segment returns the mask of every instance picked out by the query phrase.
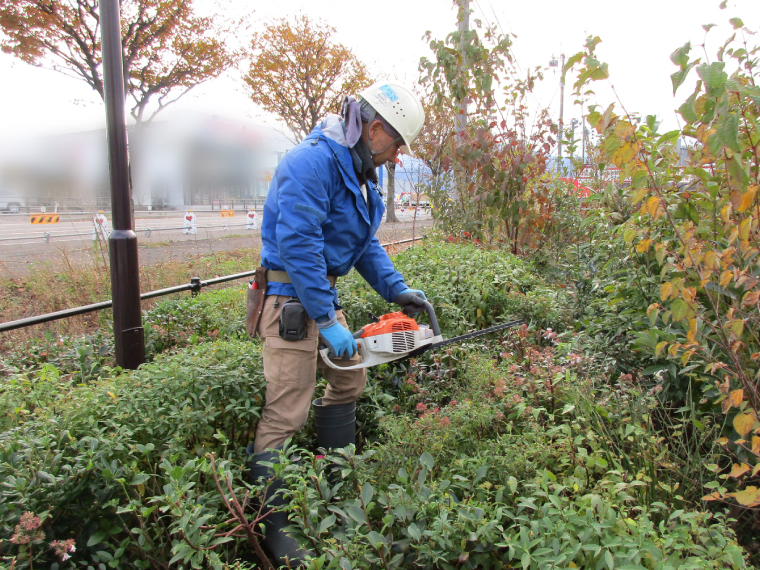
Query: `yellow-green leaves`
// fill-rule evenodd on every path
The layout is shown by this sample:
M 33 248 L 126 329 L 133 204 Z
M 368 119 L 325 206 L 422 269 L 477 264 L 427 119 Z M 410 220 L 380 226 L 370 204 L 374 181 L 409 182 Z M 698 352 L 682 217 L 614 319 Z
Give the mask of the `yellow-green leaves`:
M 712 154 L 717 156 L 725 147 L 735 152 L 740 152 L 741 150 L 738 139 L 739 129 L 739 117 L 735 114 L 729 114 L 719 118 L 716 124 L 716 132 L 709 139 L 710 150 Z
M 688 55 L 691 49 L 691 44 L 688 42 L 676 50 L 670 55 L 670 59 L 674 64 L 678 66 L 682 69 L 684 69 L 688 63 Z
M 739 504 L 748 507 L 755 507 L 760 506 L 760 490 L 754 486 L 748 486 L 745 490 L 733 493 L 728 493 L 727 496 L 735 498 Z
M 661 307 L 658 303 L 652 303 L 647 310 L 647 315 L 652 325 L 656 324 L 657 317 L 660 311 Z
M 660 198 L 656 196 L 651 196 L 648 200 L 645 205 L 646 211 L 649 215 L 655 218 L 659 217 L 660 209 Z
M 755 419 L 751 415 L 747 413 L 740 413 L 735 416 L 733 423 L 734 428 L 739 435 L 743 437 L 745 436 L 752 430 L 755 423 Z
M 737 208 L 737 212 L 742 213 L 748 210 L 755 202 L 759 185 L 753 185 L 748 188 L 746 192 L 743 193 L 739 207 Z
M 750 216 L 741 221 L 739 225 L 739 230 L 738 235 L 740 240 L 745 241 L 749 239 L 750 230 L 752 223 L 752 217 Z
M 704 83 L 708 97 L 719 97 L 723 92 L 728 76 L 724 70 L 725 62 L 717 61 L 710 64 L 702 64 L 697 67 L 697 73 Z
M 691 63 L 688 62 L 688 55 L 691 49 L 691 45 L 688 41 L 684 46 L 680 47 L 671 54 L 670 58 L 672 62 L 680 67 L 679 71 L 676 72 L 671 75 L 671 79 L 673 87 L 674 96 L 678 88 L 682 84 L 686 77 L 693 67 L 699 63 L 699 59 Z
M 640 241 L 637 245 L 636 250 L 639 253 L 644 253 L 648 251 L 651 243 L 653 241 L 650 239 L 645 239 Z

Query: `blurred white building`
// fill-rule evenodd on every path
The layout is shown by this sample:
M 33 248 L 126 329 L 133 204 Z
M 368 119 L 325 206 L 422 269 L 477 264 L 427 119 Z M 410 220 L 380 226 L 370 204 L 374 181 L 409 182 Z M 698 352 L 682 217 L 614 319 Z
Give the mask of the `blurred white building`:
M 283 133 L 272 128 L 195 112 L 180 111 L 168 114 L 135 132 L 134 126 L 128 127 L 128 133 L 134 205 L 136 209 L 185 209 L 189 207 L 246 207 L 263 201 L 276 167 L 284 154 L 293 146 Z M 0 150 L 0 186 L 25 196 L 28 208 L 57 206 L 61 209 L 97 209 L 110 207 L 106 133 L 104 129 L 50 137 L 11 144 Z

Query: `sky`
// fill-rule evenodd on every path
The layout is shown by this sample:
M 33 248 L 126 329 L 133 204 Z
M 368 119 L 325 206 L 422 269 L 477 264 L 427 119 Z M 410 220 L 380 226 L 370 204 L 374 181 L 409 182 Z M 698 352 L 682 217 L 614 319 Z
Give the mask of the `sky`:
M 719 10 L 719 0 L 640 0 L 625 3 L 606 0 L 532 0 L 528 2 L 497 0 L 471 0 L 473 28 L 475 18 L 496 25 L 502 32 L 515 34 L 513 52 L 519 71 L 538 66 L 547 67 L 552 56 L 571 55 L 581 50 L 586 37 L 593 34 L 603 39 L 597 50 L 599 60 L 609 63 L 610 81 L 596 87 L 597 103 L 606 106 L 618 98 L 629 112 L 658 115 L 664 132 L 678 127 L 675 110 L 694 87 L 686 83 L 674 99 L 669 75 L 676 70 L 668 55 L 688 41 L 698 46 L 707 40 L 706 55 L 713 61 L 717 47 L 734 31 L 727 20 L 738 15 L 749 29 L 760 30 L 760 0 L 729 0 L 726 10 Z M 378 3 L 374 9 L 367 4 L 342 0 L 279 0 L 275 2 L 234 0 L 235 10 L 250 10 L 253 29 L 270 20 L 302 13 L 325 21 L 337 30 L 335 37 L 365 62 L 376 76 L 412 85 L 418 80 L 418 59 L 432 54 L 423 36 L 428 29 L 434 38 L 442 39 L 456 28 L 456 12 L 450 0 L 407 0 L 401 3 Z M 47 69 L 30 66 L 6 54 L 0 54 L 0 139 L 4 140 L 101 128 L 105 125 L 105 109 L 98 96 L 84 83 Z M 191 109 L 279 127 L 278 120 L 256 107 L 246 95 L 241 71 L 233 70 L 202 85 L 168 109 Z M 533 107 L 547 107 L 556 121 L 559 117 L 560 102 L 559 75 L 549 70 L 531 98 Z M 581 115 L 567 86 L 565 94 L 564 124 Z M 706 37 L 702 24 L 716 24 Z M 705 55 L 699 47 L 692 51 L 694 57 Z M 760 44 L 760 35 L 751 39 Z

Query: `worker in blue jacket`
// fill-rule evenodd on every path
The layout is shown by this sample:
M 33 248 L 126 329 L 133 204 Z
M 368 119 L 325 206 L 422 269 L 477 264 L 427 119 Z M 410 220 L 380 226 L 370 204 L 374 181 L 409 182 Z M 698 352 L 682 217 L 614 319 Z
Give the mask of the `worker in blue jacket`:
M 270 465 L 278 460 L 277 450 L 305 425 L 311 404 L 320 448 L 341 448 L 355 442 L 355 408 L 366 382 L 365 370 L 336 370 L 325 365 L 318 356 L 320 337 L 338 356 L 350 359 L 349 365 L 359 362 L 356 342 L 347 327 L 335 288 L 336 280 L 354 268 L 386 301 L 400 304 L 408 314 L 423 310 L 424 292 L 409 288 L 375 235 L 384 214 L 384 203 L 377 184 L 376 167 L 396 158 L 399 152 L 410 153 L 409 147 L 422 128 L 425 118 L 420 100 L 407 88 L 393 83 L 377 83 L 361 93 L 358 100 L 346 96 L 340 115 L 330 115 L 282 160 L 277 169 L 266 200 L 261 228 L 263 267 L 267 268 L 267 293 L 257 331 L 263 342 L 263 364 L 267 385 L 265 406 L 249 451 L 252 482 L 274 474 Z M 272 512 L 265 521 L 267 546 L 278 563 L 300 564 L 308 552 L 282 529 L 289 524 L 285 512 Z M 324 396 L 312 401 L 318 367 L 323 372 L 328 384 Z M 283 482 L 277 481 L 269 489 L 269 506 L 281 505 L 280 495 L 272 496 Z

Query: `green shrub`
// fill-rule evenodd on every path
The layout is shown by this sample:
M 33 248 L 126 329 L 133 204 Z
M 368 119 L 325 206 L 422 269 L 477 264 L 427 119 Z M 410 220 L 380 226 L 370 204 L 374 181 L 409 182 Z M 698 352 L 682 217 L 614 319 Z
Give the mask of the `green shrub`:
M 193 489 L 187 502 L 205 505 L 205 513 L 225 519 L 220 497 L 208 473 L 207 453 L 230 460 L 238 479 L 246 462 L 244 448 L 250 440 L 263 402 L 264 388 L 259 345 L 248 341 L 210 342 L 170 355 L 163 356 L 133 372 L 119 374 L 88 384 L 60 388 L 44 405 L 14 416 L 15 427 L 0 435 L 0 481 L 4 487 L 0 502 L 3 538 L 9 539 L 24 512 L 48 515 L 42 526 L 48 541 L 75 539 L 78 560 L 108 562 L 110 567 L 152 568 L 166 564 L 181 541 L 173 517 L 166 514 L 168 497 L 179 482 Z M 50 550 L 41 550 L 38 559 L 52 562 Z
M 530 264 L 502 251 L 491 251 L 471 245 L 431 243 L 407 249 L 394 257 L 394 264 L 410 287 L 422 289 L 434 306 L 444 334 L 450 336 L 489 326 L 506 317 L 514 316 L 533 321 L 542 327 L 563 328 L 569 324 L 565 317 L 564 296 L 546 285 L 536 274 Z M 348 315 L 350 330 L 356 330 L 367 323 L 368 311 L 378 315 L 398 310 L 398 306 L 386 304 L 355 271 L 338 283 L 340 299 Z
M 64 377 L 69 377 L 74 383 L 82 383 L 98 378 L 103 372 L 103 368 L 112 365 L 114 344 L 112 331 L 104 328 L 90 335 L 74 336 L 54 335 L 46 331 L 43 337 L 20 345 L 13 350 L 3 354 L 0 363 L 0 373 L 6 376 L 22 373 L 27 374 L 34 374 L 46 365 L 52 365 Z
M 630 483 L 609 484 L 588 492 L 579 492 L 560 483 L 552 473 L 542 469 L 532 481 L 523 482 L 508 476 L 506 484 L 496 483 L 506 477 L 490 468 L 488 461 L 477 459 L 439 466 L 430 453 L 423 453 L 412 472 L 400 468 L 394 482 L 386 487 L 376 487 L 370 476 L 363 476 L 361 468 L 373 459 L 370 452 L 358 457 L 349 449 L 343 454 L 305 462 L 304 468 L 291 474 L 294 517 L 326 568 L 514 568 L 536 569 L 557 566 L 575 568 L 745 568 L 742 553 L 722 518 L 699 512 L 672 511 L 664 505 L 640 508 L 630 496 Z M 338 502 L 324 475 L 327 460 L 339 464 L 351 487 Z
M 682 483 L 695 473 L 693 468 L 681 480 L 673 474 L 680 442 L 663 440 L 653 419 L 660 404 L 631 381 L 612 387 L 578 379 L 576 372 L 584 365 L 556 354 L 550 346 L 532 346 L 520 353 L 518 343 L 491 343 L 505 351 L 495 360 L 486 351 L 463 358 L 448 391 L 424 391 L 432 375 L 409 375 L 412 397 L 401 398 L 379 423 L 381 433 L 369 450 L 359 456 L 350 450 L 290 465 L 293 517 L 327 568 L 505 568 L 509 567 L 542 568 L 550 564 L 581 568 L 745 567 L 742 551 L 723 517 L 693 510 L 695 503 L 680 495 Z M 333 488 L 324 474 L 335 464 L 341 469 L 343 481 Z
M 290 480 L 293 520 L 321 557 L 323 567 L 538 568 L 551 563 L 580 568 L 645 567 L 743 567 L 742 554 L 723 518 L 693 511 L 708 455 L 699 455 L 714 426 L 700 426 L 684 411 L 679 422 L 666 422 L 674 415 L 628 375 L 615 383 L 594 374 L 593 357 L 574 352 L 572 330 L 559 340 L 555 331 L 522 327 L 368 370 L 369 382 L 357 410 L 360 455 L 349 449 L 323 458 L 300 452 L 301 461 L 290 461 L 298 448 L 316 449 L 311 423 L 295 439 L 280 470 Z M 247 567 L 255 558 L 246 539 L 221 537 L 235 527 L 215 481 L 230 480 L 224 496 L 255 497 L 261 490 L 245 485 L 245 446 L 253 437 L 265 393 L 259 342 L 243 338 L 244 287 L 163 303 L 145 318 L 151 325 L 153 361 L 128 374 L 104 365 L 89 379 L 44 362 L 8 377 L 0 397 L 6 430 L 0 436 L 0 515 L 2 538 L 13 538 L 24 512 L 38 514 L 44 539 L 30 546 L 6 542 L 5 554 L 17 557 L 17 567 L 54 563 L 53 541 L 74 540 L 76 565 L 134 568 L 225 568 L 225 564 Z M 535 320 L 561 327 L 568 300 L 565 293 L 554 294 L 521 260 L 471 246 L 435 244 L 405 252 L 396 263 L 411 285 L 421 286 L 433 300 L 447 335 L 492 324 L 511 314 L 530 317 L 532 311 L 542 312 Z M 341 299 L 359 327 L 364 308 L 380 314 L 391 309 L 354 274 L 341 282 Z M 450 260 L 461 260 L 481 281 L 454 278 L 439 268 L 452 266 Z M 343 471 L 338 483 L 325 477 L 334 464 Z
M 240 284 L 222 290 L 205 292 L 195 297 L 186 297 L 164 301 L 144 313 L 143 324 L 146 334 L 146 352 L 149 358 L 173 347 L 180 347 L 217 338 L 231 339 L 236 338 L 245 338 L 245 316 L 246 284 Z
M 196 297 L 184 296 L 165 299 L 152 308 L 143 312 L 143 323 L 146 341 L 146 355 L 148 362 L 163 351 L 221 338 L 228 339 L 245 338 L 245 297 L 246 285 L 240 284 L 224 289 L 204 292 Z M 35 374 L 46 365 L 54 366 L 62 378 L 77 383 L 84 383 L 98 378 L 114 365 L 113 356 L 114 352 L 113 335 L 111 329 L 101 329 L 92 334 L 79 336 L 57 335 L 46 332 L 43 337 L 18 346 L 15 350 L 3 354 L 1 372 L 8 376 L 20 373 Z

